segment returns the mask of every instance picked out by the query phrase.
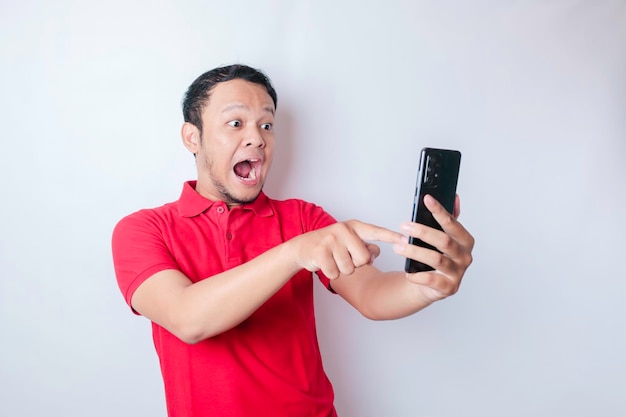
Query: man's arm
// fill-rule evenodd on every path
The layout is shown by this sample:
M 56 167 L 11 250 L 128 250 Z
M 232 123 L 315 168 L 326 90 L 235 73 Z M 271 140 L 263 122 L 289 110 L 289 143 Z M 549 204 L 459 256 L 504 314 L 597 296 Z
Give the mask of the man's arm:
M 153 275 L 140 285 L 134 293 L 131 300 L 132 307 L 139 313 L 165 328 L 185 342 L 194 343 L 218 334 L 236 326 L 248 317 L 282 287 L 298 270 L 321 271 L 330 279 L 351 274 L 358 268 L 371 263 L 374 257 L 378 255 L 378 248 L 364 241 L 375 240 L 391 243 L 400 243 L 403 235 L 376 226 L 354 221 L 348 221 L 303 234 L 267 251 L 249 262 L 201 281 L 193 283 L 179 271 L 170 269 L 161 271 Z
M 466 270 L 472 262 L 471 252 L 474 245 L 474 238 L 457 220 L 460 210 L 460 201 L 456 197 L 454 215 L 450 215 L 434 198 L 427 196 L 425 200 L 426 206 L 444 230 L 440 231 L 415 223 L 405 223 L 402 228 L 407 234 L 420 239 L 439 249 L 443 253 L 408 244 L 406 240 L 393 246 L 394 251 L 400 255 L 420 261 L 435 268 L 435 271 L 421 272 L 413 274 L 402 272 L 383 272 L 370 265 L 363 266 L 350 275 L 343 276 L 331 282 L 332 288 L 366 317 L 377 320 L 394 319 L 412 314 L 437 301 L 456 293 Z

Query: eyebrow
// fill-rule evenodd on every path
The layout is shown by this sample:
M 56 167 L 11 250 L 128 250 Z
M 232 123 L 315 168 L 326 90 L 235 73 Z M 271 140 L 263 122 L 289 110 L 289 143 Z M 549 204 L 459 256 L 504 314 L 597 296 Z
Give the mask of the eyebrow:
M 237 104 L 232 104 L 225 107 L 222 111 L 222 113 L 226 113 L 233 110 L 239 109 L 248 110 L 248 107 L 242 104 L 236 103 Z M 272 107 L 267 106 L 263 110 L 270 113 L 273 115 L 275 114 L 275 109 Z

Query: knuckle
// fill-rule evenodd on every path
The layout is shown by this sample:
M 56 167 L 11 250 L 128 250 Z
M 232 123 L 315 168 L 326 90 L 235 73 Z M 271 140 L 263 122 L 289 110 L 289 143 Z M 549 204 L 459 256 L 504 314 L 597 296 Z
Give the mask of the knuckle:
M 437 252 L 435 252 L 431 266 L 435 267 L 435 269 L 439 269 L 439 267 L 444 266 L 448 258 L 446 256 L 441 253 Z
M 338 278 L 339 276 L 339 275 L 338 271 L 330 271 L 326 272 L 322 271 L 326 277 L 330 280 L 334 280 Z
M 369 263 L 371 257 L 368 252 L 368 255 L 363 254 L 359 254 L 359 255 L 353 258 L 353 264 L 352 266 L 357 268 L 365 265 Z
M 331 264 L 329 263 L 321 268 L 322 273 L 328 278 L 332 280 L 338 278 L 339 276 L 339 271 L 336 266 L 337 265 Z
M 329 247 L 334 247 L 337 243 L 337 237 L 335 234 L 331 233 L 324 236 L 322 243 L 322 246 Z
M 447 290 L 447 295 L 450 296 L 456 294 L 458 291 L 460 286 L 457 282 L 456 284 L 450 284 L 450 287 L 448 291 Z
M 346 221 L 345 220 L 346 225 L 351 227 L 358 223 L 359 223 L 359 221 L 355 219 L 350 219 Z
M 454 222 L 454 219 L 452 215 L 451 215 L 447 212 L 446 211 L 442 218 L 439 222 L 440 224 L 444 229 L 449 226 Z
M 414 237 L 417 238 L 422 238 L 424 235 L 424 227 L 417 223 L 413 223 L 409 225 L 410 229 L 409 234 Z
M 458 284 L 456 280 L 452 279 L 446 279 L 442 278 L 441 286 L 439 290 L 442 294 L 446 297 L 450 296 L 456 293 L 458 289 Z
M 353 273 L 355 270 L 355 266 L 349 263 L 347 263 L 340 268 L 340 272 L 345 275 L 349 275 Z
M 351 220 L 347 220 L 349 221 L 345 221 L 337 223 L 337 226 L 342 229 L 345 229 L 349 227 L 349 224 L 353 221 Z
M 454 246 L 456 242 L 449 235 L 445 235 L 445 236 L 442 241 L 440 249 L 444 252 L 448 253 Z
M 470 251 L 462 251 L 460 255 L 455 258 L 458 265 L 464 269 L 465 269 L 471 265 L 473 261 L 473 257 Z

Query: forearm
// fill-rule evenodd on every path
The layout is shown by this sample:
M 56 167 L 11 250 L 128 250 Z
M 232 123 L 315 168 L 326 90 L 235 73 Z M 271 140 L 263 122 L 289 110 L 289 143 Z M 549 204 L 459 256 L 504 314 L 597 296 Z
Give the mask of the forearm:
M 236 326 L 247 318 L 281 288 L 300 268 L 290 258 L 288 245 L 284 244 L 271 249 L 245 264 L 192 284 L 181 272 L 170 270 L 156 274 L 140 286 L 133 297 L 133 305 L 137 311 L 168 330 L 185 342 L 194 343 L 219 334 Z
M 434 300 L 425 297 L 421 287 L 408 280 L 404 272 L 382 272 L 374 268 L 368 268 L 367 275 L 343 277 L 333 283 L 333 288 L 360 312 L 364 316 L 373 320 L 388 320 L 402 318 L 417 312 L 433 303 Z

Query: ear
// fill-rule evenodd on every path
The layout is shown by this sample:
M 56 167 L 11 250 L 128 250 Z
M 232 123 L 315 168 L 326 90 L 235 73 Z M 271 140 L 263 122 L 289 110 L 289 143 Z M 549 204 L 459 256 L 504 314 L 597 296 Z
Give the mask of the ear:
M 199 152 L 201 139 L 200 138 L 200 132 L 198 128 L 194 125 L 186 121 L 182 126 L 181 131 L 182 140 L 185 147 L 191 152 L 195 155 Z

